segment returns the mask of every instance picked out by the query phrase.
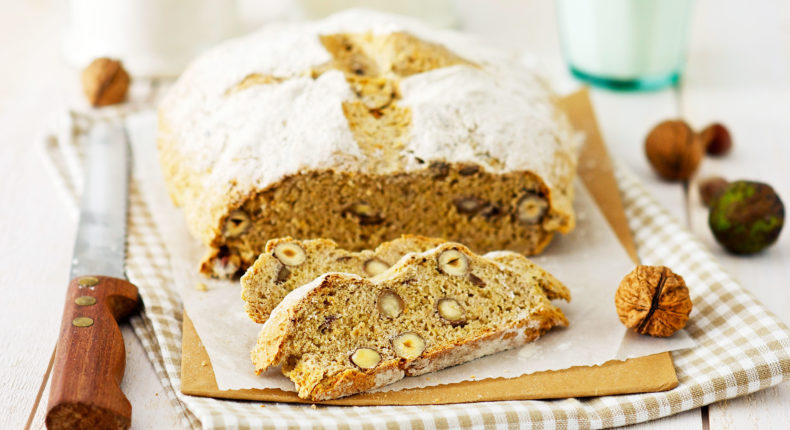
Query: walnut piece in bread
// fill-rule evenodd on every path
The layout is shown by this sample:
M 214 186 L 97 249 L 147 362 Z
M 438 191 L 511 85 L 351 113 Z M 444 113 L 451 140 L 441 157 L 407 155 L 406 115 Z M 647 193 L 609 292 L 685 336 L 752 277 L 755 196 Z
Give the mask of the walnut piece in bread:
M 343 273 L 328 273 L 293 291 L 276 307 L 263 327 L 251 356 L 257 373 L 282 364 L 282 372 L 295 383 L 299 397 L 316 401 L 334 399 L 379 387 L 409 376 L 428 373 L 531 342 L 555 326 L 567 326 L 568 322 L 560 309 L 552 304 L 530 271 L 520 272 L 475 254 L 458 243 L 446 243 L 425 252 L 408 254 L 388 270 L 370 279 Z M 394 294 L 400 299 L 402 310 L 396 316 L 382 311 L 378 300 Z
M 415 235 L 404 235 L 397 239 L 383 243 L 374 250 L 366 250 L 354 252 L 339 248 L 334 241 L 326 239 L 298 240 L 288 237 L 268 241 L 264 251 L 241 278 L 242 298 L 245 303 L 245 309 L 250 318 L 259 323 L 264 323 L 271 312 L 289 292 L 328 272 L 339 272 L 355 274 L 364 277 L 370 277 L 380 274 L 396 263 L 407 253 L 424 252 L 443 244 L 445 240 Z M 520 273 L 530 273 L 541 288 L 543 288 L 550 299 L 569 298 L 569 293 L 566 287 L 551 275 L 520 254 L 509 251 L 494 251 L 484 256 L 503 264 Z M 284 255 L 284 250 L 290 250 L 299 257 Z M 296 265 L 292 264 L 295 260 L 300 262 Z M 477 278 L 476 283 L 483 282 Z

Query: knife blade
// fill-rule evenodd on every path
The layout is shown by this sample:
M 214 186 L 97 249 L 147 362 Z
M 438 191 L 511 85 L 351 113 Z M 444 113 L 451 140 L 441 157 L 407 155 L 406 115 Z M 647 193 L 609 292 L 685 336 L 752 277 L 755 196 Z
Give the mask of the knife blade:
M 62 321 L 55 356 L 45 425 L 50 429 L 98 428 L 127 429 L 131 424 L 131 404 L 120 389 L 125 365 L 125 347 L 117 321 L 135 310 L 138 303 L 137 288 L 125 279 L 125 245 L 130 165 L 130 151 L 124 127 L 120 123 L 98 122 L 89 133 L 87 139 L 84 188 L 80 204 L 80 215 Z

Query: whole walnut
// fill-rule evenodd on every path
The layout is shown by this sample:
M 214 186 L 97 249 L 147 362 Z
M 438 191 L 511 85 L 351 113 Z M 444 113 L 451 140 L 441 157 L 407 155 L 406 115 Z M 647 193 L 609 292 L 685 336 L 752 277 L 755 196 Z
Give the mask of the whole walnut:
M 741 180 L 730 183 L 717 197 L 711 204 L 708 221 L 710 229 L 718 242 L 726 249 L 735 254 L 752 254 L 760 251 L 776 242 L 784 224 L 784 207 L 782 201 L 770 185 L 758 182 Z
M 689 179 L 696 171 L 704 155 L 705 149 L 701 140 L 686 122 L 679 120 L 668 120 L 660 123 L 653 128 L 647 136 L 645 142 L 645 153 L 654 170 L 664 179 L 674 181 L 679 180 L 684 181 Z
M 623 278 L 615 295 L 615 304 L 619 319 L 623 324 L 632 329 L 637 333 L 660 337 L 668 337 L 685 326 L 693 306 L 684 279 L 665 266 L 650 266 L 640 265 Z
M 84 94 L 90 103 L 95 107 L 105 106 L 119 103 L 123 101 L 126 97 L 130 82 L 130 78 L 120 61 L 107 58 L 98 58 L 91 63 L 82 73 L 82 82 Z

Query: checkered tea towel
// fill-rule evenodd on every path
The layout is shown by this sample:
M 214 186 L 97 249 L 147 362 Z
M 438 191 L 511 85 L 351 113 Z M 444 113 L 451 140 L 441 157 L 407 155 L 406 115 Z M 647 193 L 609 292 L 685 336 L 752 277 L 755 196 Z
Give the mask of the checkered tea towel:
M 179 296 L 174 290 L 167 250 L 134 178 L 131 187 L 128 238 L 127 271 L 130 280 L 137 285 L 144 304 L 143 312 L 131 320 L 135 331 L 140 338 L 168 395 L 188 427 L 214 429 L 249 428 L 338 428 L 401 427 L 406 428 L 507 427 L 517 424 L 542 428 L 604 428 L 652 420 L 777 385 L 790 376 L 790 334 L 789 329 L 722 270 L 704 246 L 653 200 L 631 172 L 618 164 L 615 174 L 641 261 L 645 264 L 665 265 L 682 274 L 690 287 L 694 308 L 686 330 L 697 341 L 697 348 L 672 352 L 679 381 L 679 387 L 666 392 L 545 401 L 511 401 L 431 406 L 332 407 L 233 401 L 187 396 L 180 392 L 180 366 L 182 307 Z M 64 132 L 44 140 L 44 153 L 57 183 L 61 185 L 70 204 L 76 209 L 82 176 L 82 138 L 94 119 L 72 112 Z

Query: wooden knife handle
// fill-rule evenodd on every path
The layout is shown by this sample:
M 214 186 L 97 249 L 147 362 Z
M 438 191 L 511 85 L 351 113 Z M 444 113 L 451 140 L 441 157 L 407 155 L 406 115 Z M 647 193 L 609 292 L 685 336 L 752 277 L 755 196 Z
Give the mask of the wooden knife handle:
M 69 285 L 60 333 L 55 355 L 46 420 L 47 429 L 128 429 L 131 423 L 131 405 L 120 388 L 125 366 L 125 348 L 118 321 L 136 309 L 138 302 L 137 288 L 126 280 L 101 276 L 82 276 L 72 280 Z

